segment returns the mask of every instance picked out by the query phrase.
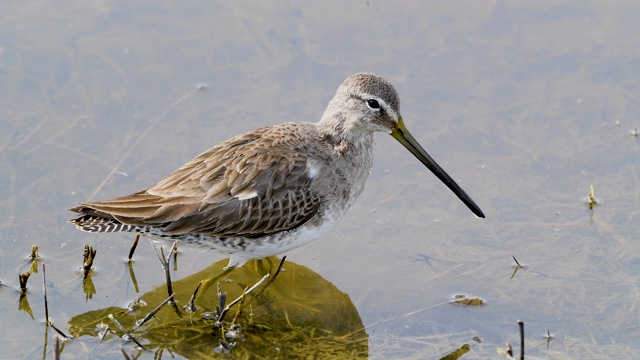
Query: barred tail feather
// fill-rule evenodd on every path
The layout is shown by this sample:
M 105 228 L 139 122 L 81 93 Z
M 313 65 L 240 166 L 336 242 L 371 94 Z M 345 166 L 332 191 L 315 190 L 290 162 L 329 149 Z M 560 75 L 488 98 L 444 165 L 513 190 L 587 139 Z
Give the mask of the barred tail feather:
M 75 225 L 79 229 L 88 232 L 98 233 L 107 232 L 135 231 L 135 226 L 129 225 L 124 224 L 114 219 L 109 219 L 93 215 L 83 215 L 83 216 L 70 220 L 71 223 Z

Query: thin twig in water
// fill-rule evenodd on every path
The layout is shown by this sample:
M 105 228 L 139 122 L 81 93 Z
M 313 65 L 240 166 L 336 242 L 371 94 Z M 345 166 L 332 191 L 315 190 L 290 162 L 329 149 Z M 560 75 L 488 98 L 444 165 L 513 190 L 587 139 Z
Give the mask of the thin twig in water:
M 276 278 L 279 274 L 283 268 L 284 263 L 286 259 L 286 256 L 283 256 L 276 271 L 273 276 L 270 280 L 255 296 L 260 296 L 266 289 Z
M 523 321 L 519 320 L 518 319 L 518 323 L 520 332 L 521 343 L 520 356 L 520 360 L 524 360 L 525 346 L 524 327 L 524 325 Z
M 198 310 L 197 309 L 194 303 L 195 301 L 195 299 L 200 288 L 203 283 L 203 280 L 201 280 L 198 284 L 187 305 L 186 304 L 184 308 L 188 311 L 191 312 L 195 312 Z
M 523 267 L 521 265 L 518 261 L 513 254 L 511 255 L 516 264 L 514 267 L 514 271 L 511 276 L 510 280 L 512 280 L 515 276 L 519 269 Z
M 169 264 L 171 256 L 175 250 L 177 245 L 177 241 L 174 241 L 169 254 L 165 257 L 162 245 L 160 248 L 160 253 L 159 255 L 154 245 L 153 248 L 158 258 L 161 263 L 164 270 L 167 284 L 168 295 L 171 296 L 173 293 L 170 272 Z M 173 299 L 169 302 L 175 306 L 175 302 Z
M 55 326 L 51 318 L 48 319 L 48 324 L 61 336 L 66 339 L 71 339 L 74 337 L 67 335 Z
M 31 271 L 27 271 L 27 272 L 23 274 L 19 274 L 19 289 L 23 295 L 24 294 L 27 292 L 27 283 L 29 278 L 31 274 Z
M 172 294 L 153 310 L 150 312 L 132 328 L 135 330 L 139 328 L 140 327 L 152 317 L 165 305 L 174 298 L 174 294 Z
M 522 267 L 520 263 L 518 261 L 513 254 L 511 255 L 516 264 L 517 267 Z
M 98 337 L 99 341 L 102 341 L 111 330 L 108 324 L 107 324 L 102 323 L 100 324 L 103 329 L 103 330 L 99 332 L 99 336 Z
M 46 270 L 44 262 L 42 265 L 43 275 L 42 273 L 43 279 L 43 289 L 44 301 L 45 315 L 45 319 L 49 319 L 48 304 L 47 295 L 46 276 Z
M 286 259 L 286 255 L 284 256 L 283 256 L 275 273 L 271 281 L 271 282 L 275 280 L 275 279 L 281 271 L 283 268 L 284 263 Z
M 54 335 L 53 340 L 54 344 L 53 355 L 53 359 L 55 360 L 59 360 L 60 358 L 60 338 L 57 336 L 59 335 Z
M 96 330 L 100 329 L 99 330 L 97 335 L 98 341 L 92 348 L 88 353 L 94 353 L 94 352 L 101 344 L 102 340 L 110 333 L 116 333 L 110 329 L 109 325 L 103 322 L 102 322 L 96 326 Z
M 173 268 L 174 271 L 178 271 L 178 267 L 177 260 L 178 262 L 178 257 L 177 240 L 174 244 L 174 245 L 176 248 L 173 252 L 174 267 Z
M 129 339 L 135 343 L 142 349 L 146 351 L 148 351 L 142 344 L 138 342 L 132 334 L 118 322 L 112 314 L 107 315 L 121 331 L 123 331 L 128 338 Z
M 238 309 L 234 318 L 231 323 L 231 327 L 233 330 L 233 328 L 238 322 L 242 313 L 245 297 L 247 292 L 247 288 L 245 288 L 241 297 L 240 302 L 238 306 Z
M 592 185 L 590 185 L 590 190 L 588 198 L 588 203 L 590 210 L 594 210 L 593 209 L 598 203 L 597 199 L 595 197 L 594 186 Z
M 134 286 L 134 288 L 136 293 L 139 293 L 139 288 L 135 274 L 133 267 L 133 262 L 128 262 L 128 267 L 131 280 Z
M 130 263 L 132 260 L 133 255 L 136 249 L 140 238 L 140 234 L 137 234 L 133 244 L 132 245 L 130 249 L 130 250 L 127 261 L 128 262 Z
M 217 320 L 218 323 L 221 322 L 224 317 L 231 307 L 238 303 L 239 302 L 244 298 L 244 296 L 248 294 L 254 290 L 267 280 L 268 280 L 271 275 L 272 274 L 268 273 L 260 280 L 250 288 L 245 291 L 241 296 L 237 298 L 226 306 L 222 311 L 219 316 Z
M 120 348 L 121 352 L 124 357 L 125 360 L 131 360 L 131 358 L 126 352 L 122 346 L 120 346 Z
M 97 252 L 97 249 L 95 249 L 90 246 L 85 244 L 84 248 L 83 257 L 83 265 L 84 279 L 86 279 L 90 271 Z
M 217 290 L 218 304 L 216 307 L 216 315 L 220 315 L 225 307 L 226 301 L 226 293 L 223 292 L 220 284 L 218 281 L 217 286 Z

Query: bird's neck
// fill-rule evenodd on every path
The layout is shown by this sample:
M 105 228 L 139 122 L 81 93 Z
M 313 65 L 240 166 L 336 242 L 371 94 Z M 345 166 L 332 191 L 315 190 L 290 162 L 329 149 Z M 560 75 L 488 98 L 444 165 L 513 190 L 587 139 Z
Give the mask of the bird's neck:
M 316 125 L 319 133 L 321 137 L 334 146 L 336 152 L 343 154 L 347 152 L 370 152 L 373 144 L 373 132 L 363 126 L 355 114 L 341 111 L 339 107 L 335 107 L 330 103 L 323 115 L 321 119 Z

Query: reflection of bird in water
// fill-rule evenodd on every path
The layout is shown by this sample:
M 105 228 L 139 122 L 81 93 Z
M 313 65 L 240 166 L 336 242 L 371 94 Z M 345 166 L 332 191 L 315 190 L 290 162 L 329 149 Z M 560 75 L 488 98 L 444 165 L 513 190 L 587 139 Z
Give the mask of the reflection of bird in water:
M 169 350 L 172 358 L 177 354 L 182 358 L 205 358 L 214 357 L 213 350 L 222 341 L 232 344 L 234 339 L 227 335 L 240 305 L 243 309 L 241 319 L 236 323 L 242 326 L 235 334 L 242 338 L 231 350 L 233 358 L 255 358 L 257 353 L 262 358 L 278 358 L 289 359 L 308 358 L 311 353 L 317 358 L 367 358 L 369 350 L 368 336 L 361 318 L 350 297 L 320 275 L 306 267 L 292 262 L 286 262 L 286 271 L 281 271 L 273 282 L 259 287 L 253 292 L 246 295 L 243 302 L 232 307 L 223 320 L 223 327 L 215 327 L 216 320 L 205 320 L 219 302 L 217 291 L 217 281 L 206 281 L 201 287 L 195 302 L 197 313 L 178 315 L 173 307 L 165 306 L 150 320 L 136 331 L 135 335 L 145 347 L 159 355 Z M 167 286 L 159 286 L 154 289 L 138 296 L 150 305 L 132 311 L 114 306 L 74 315 L 69 321 L 69 331 L 77 340 L 96 335 L 96 324 L 112 324 L 108 314 L 114 314 L 125 329 L 133 329 L 144 315 L 167 298 Z M 226 294 L 227 305 L 244 293 L 247 287 L 258 282 L 268 273 L 274 274 L 280 262 L 276 257 L 271 257 L 258 261 L 255 266 L 245 266 L 233 270 L 233 282 L 220 281 L 221 291 Z M 201 280 L 211 278 L 211 274 L 221 274 L 226 261 L 219 261 L 199 272 L 172 283 L 176 301 L 180 304 L 187 304 L 193 291 Z M 121 338 L 117 336 L 108 336 L 100 341 L 100 346 L 111 351 L 121 346 Z M 65 353 L 83 350 L 77 347 L 65 347 Z

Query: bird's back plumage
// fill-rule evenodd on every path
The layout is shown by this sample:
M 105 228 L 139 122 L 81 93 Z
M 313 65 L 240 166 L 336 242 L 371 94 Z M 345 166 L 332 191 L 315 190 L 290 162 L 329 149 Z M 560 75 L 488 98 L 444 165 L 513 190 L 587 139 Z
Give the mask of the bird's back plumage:
M 307 123 L 287 123 L 253 131 L 230 139 L 204 152 L 150 188 L 133 194 L 105 201 L 81 203 L 70 211 L 90 215 L 95 218 L 79 217 L 73 223 L 87 231 L 95 231 L 96 218 L 102 218 L 137 227 L 161 227 L 163 232 L 169 235 L 196 233 L 214 236 L 228 236 L 259 237 L 293 229 L 308 221 L 317 214 L 322 196 L 312 185 L 312 180 L 307 170 L 307 163 L 311 157 L 299 151 L 309 146 L 307 136 L 312 135 L 313 127 Z M 130 230 L 125 227 L 101 227 L 99 231 L 115 231 Z M 281 137 L 282 133 L 288 133 L 288 137 Z

